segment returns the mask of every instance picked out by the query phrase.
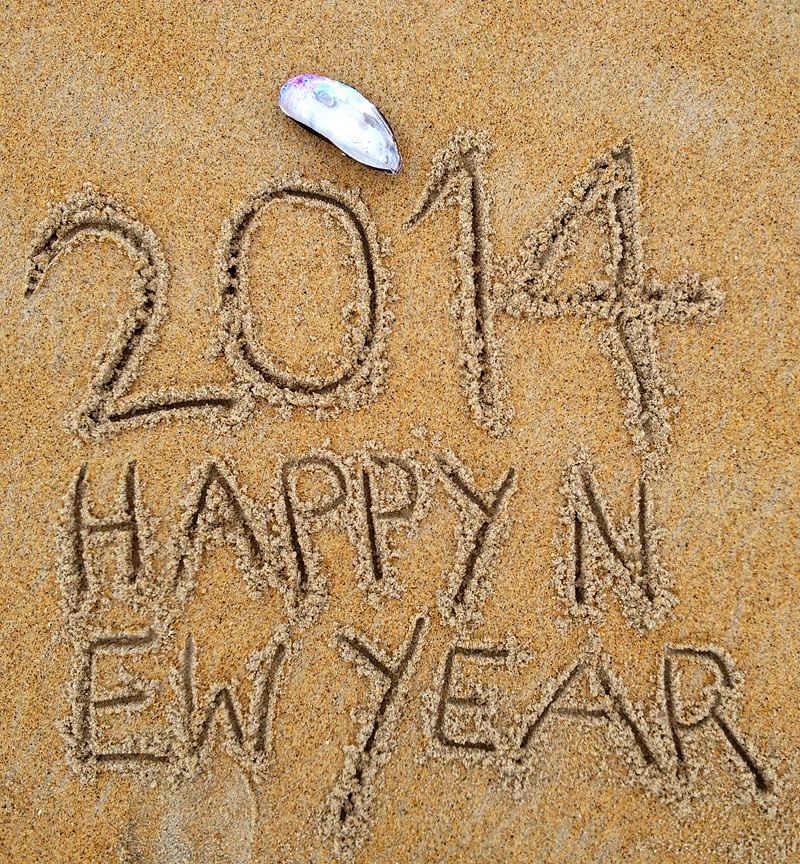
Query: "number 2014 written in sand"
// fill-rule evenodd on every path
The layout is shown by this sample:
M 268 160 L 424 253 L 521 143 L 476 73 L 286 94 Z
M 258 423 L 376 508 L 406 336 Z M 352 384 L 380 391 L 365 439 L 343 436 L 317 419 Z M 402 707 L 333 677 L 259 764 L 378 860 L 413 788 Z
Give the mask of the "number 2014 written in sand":
M 144 577 L 154 553 L 140 466 L 130 462 L 122 475 L 120 501 L 109 516 L 97 517 L 90 499 L 91 467 L 84 463 L 70 482 L 63 517 L 59 573 L 66 626 L 76 651 L 71 717 L 63 724 L 69 758 L 77 771 L 92 773 L 106 768 L 141 773 L 199 770 L 216 737 L 261 781 L 275 764 L 270 745 L 274 708 L 296 639 L 323 615 L 328 585 L 314 537 L 325 528 L 340 529 L 356 549 L 360 586 L 373 603 L 387 602 L 404 591 L 392 549 L 394 531 L 412 531 L 432 505 L 433 489 L 443 485 L 459 526 L 457 551 L 434 614 L 422 609 L 410 617 L 406 639 L 392 650 L 344 625 L 337 631 L 336 646 L 373 684 L 368 720 L 355 731 L 321 825 L 339 854 L 351 854 L 364 835 L 371 806 L 429 629 L 437 619 L 454 628 L 423 710 L 432 753 L 493 764 L 518 794 L 536 777 L 535 764 L 560 723 L 603 724 L 615 752 L 647 788 L 656 793 L 688 786 L 696 768 L 722 747 L 734 773 L 757 798 L 775 797 L 775 780 L 767 761 L 734 723 L 738 676 L 726 651 L 711 645 L 665 645 L 650 720 L 627 697 L 623 681 L 599 647 L 582 653 L 559 675 L 540 684 L 541 697 L 502 729 L 491 721 L 504 697 L 475 684 L 474 677 L 527 667 L 530 657 L 515 644 L 486 644 L 471 636 L 491 587 L 492 566 L 512 527 L 508 514 L 521 466 L 510 465 L 491 490 L 479 489 L 466 466 L 451 451 L 390 453 L 376 449 L 344 456 L 321 449 L 287 458 L 261 500 L 242 489 L 232 464 L 212 461 L 199 465 L 188 480 L 186 504 L 176 519 L 163 579 Z M 483 175 L 488 142 L 481 134 L 461 133 L 436 157 L 426 187 L 404 230 L 448 207 L 458 212 L 454 270 L 459 285 L 451 316 L 459 335 L 463 392 L 476 423 L 494 437 L 514 434 L 496 335 L 507 315 L 533 322 L 565 315 L 586 315 L 602 321 L 600 344 L 614 370 L 624 418 L 640 466 L 629 516 L 616 520 L 598 482 L 590 454 L 582 449 L 565 467 L 554 583 L 569 617 L 590 623 L 601 615 L 603 595 L 613 590 L 626 621 L 641 632 L 657 627 L 677 604 L 671 577 L 659 556 L 655 506 L 669 435 L 670 404 L 657 352 L 658 325 L 713 318 L 723 302 L 715 283 L 687 274 L 669 285 L 645 278 L 639 223 L 638 179 L 632 146 L 626 141 L 591 162 L 541 229 L 525 237 L 516 256 L 503 260 L 492 251 L 491 201 Z M 102 352 L 87 393 L 69 420 L 77 435 L 87 440 L 146 423 L 206 417 L 237 424 L 263 400 L 286 410 L 311 410 L 311 420 L 378 400 L 385 387 L 390 282 L 369 210 L 355 193 L 294 177 L 268 184 L 246 200 L 224 227 L 216 271 L 221 346 L 235 379 L 229 386 L 128 396 L 165 317 L 168 268 L 159 240 L 118 201 L 89 187 L 55 207 L 37 231 L 29 256 L 26 295 L 40 292 L 52 262 L 85 238 L 102 237 L 120 244 L 132 260 L 137 306 L 124 315 Z M 345 345 L 330 374 L 290 372 L 258 342 L 249 296 L 252 235 L 266 209 L 288 205 L 322 211 L 348 246 L 356 293 L 345 311 Z M 249 711 L 232 683 L 201 689 L 194 668 L 202 637 L 188 634 L 181 645 L 171 643 L 170 623 L 193 595 L 206 549 L 222 545 L 236 550 L 238 568 L 255 596 L 277 591 L 284 599 L 286 620 L 248 661 Z M 118 549 L 117 587 L 147 621 L 137 629 L 108 629 L 99 612 L 111 602 L 93 560 L 109 544 Z M 564 290 L 560 277 L 583 232 L 593 225 L 601 232 L 604 276 Z M 104 691 L 99 669 L 115 659 L 127 666 L 157 655 L 169 669 L 170 687 L 132 681 L 124 690 Z M 110 741 L 102 723 L 108 716 L 132 718 L 127 732 Z M 157 725 L 140 729 L 135 721 L 170 692 Z M 711 680 L 700 697 L 683 685 L 692 672 Z

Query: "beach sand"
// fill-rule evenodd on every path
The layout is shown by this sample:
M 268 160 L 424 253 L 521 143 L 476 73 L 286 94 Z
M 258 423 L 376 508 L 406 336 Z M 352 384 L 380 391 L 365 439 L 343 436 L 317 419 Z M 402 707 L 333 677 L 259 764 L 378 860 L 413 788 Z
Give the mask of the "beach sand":
M 0 859 L 16 862 L 649 862 L 795 861 L 800 858 L 798 472 L 798 14 L 791 4 L 343 3 L 6 3 L 0 67 L 0 359 L 2 615 L 0 619 Z M 355 85 L 392 123 L 405 164 L 397 178 L 366 169 L 283 116 L 276 103 L 281 83 L 302 71 L 323 74 Z

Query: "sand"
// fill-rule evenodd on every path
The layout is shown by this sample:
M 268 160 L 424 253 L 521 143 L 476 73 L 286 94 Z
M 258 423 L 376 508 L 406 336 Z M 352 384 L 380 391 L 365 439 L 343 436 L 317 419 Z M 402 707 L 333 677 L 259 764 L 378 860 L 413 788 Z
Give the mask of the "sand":
M 0 57 L 2 457 L 0 670 L 6 707 L 0 730 L 0 859 L 17 862 L 275 862 L 528 861 L 755 862 L 800 860 L 798 472 L 798 14 L 789 4 L 400 4 L 44 3 L 6 4 Z M 277 107 L 279 85 L 298 72 L 320 72 L 358 87 L 392 123 L 405 164 L 397 178 L 364 168 L 287 119 Z

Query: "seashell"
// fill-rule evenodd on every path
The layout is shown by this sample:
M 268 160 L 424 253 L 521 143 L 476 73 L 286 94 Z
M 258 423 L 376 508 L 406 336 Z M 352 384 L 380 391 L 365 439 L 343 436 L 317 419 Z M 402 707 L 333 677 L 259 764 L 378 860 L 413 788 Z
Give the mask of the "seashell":
M 378 109 L 355 89 L 344 83 L 318 75 L 304 74 L 288 80 L 281 88 L 279 102 L 282 111 L 300 124 L 334 144 L 348 156 L 368 166 L 393 174 L 399 173 L 402 163 L 398 147 L 391 127 Z

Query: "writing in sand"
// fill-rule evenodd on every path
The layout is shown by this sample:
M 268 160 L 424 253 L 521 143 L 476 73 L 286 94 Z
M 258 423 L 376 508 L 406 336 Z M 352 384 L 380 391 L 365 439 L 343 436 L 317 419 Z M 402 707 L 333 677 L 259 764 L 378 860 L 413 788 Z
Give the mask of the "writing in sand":
M 597 634 L 557 673 L 536 680 L 534 656 L 510 636 L 499 644 L 476 637 L 504 545 L 525 527 L 508 515 L 514 506 L 536 511 L 522 496 L 526 460 L 506 465 L 487 489 L 446 443 L 394 453 L 377 444 L 347 454 L 326 445 L 280 458 L 270 481 L 252 490 L 231 457 L 200 460 L 186 478 L 183 507 L 173 515 L 168 546 L 158 543 L 147 495 L 148 466 L 126 459 L 120 474 L 118 500 L 100 504 L 92 490 L 96 470 L 89 456 L 65 481 L 58 570 L 65 627 L 76 656 L 70 685 L 71 715 L 62 724 L 69 762 L 83 776 L 114 769 L 153 780 L 200 771 L 220 745 L 259 783 L 275 771 L 281 758 L 270 745 L 283 681 L 304 648 L 302 635 L 324 618 L 330 597 L 330 570 L 318 538 L 338 533 L 363 601 L 377 609 L 403 597 L 410 575 L 397 565 L 397 536 L 419 538 L 422 521 L 437 508 L 447 507 L 455 526 L 456 546 L 437 592 L 437 608 L 404 609 L 405 636 L 391 648 L 346 620 L 336 621 L 331 640 L 343 669 L 355 668 L 371 685 L 319 824 L 341 856 L 354 852 L 368 830 L 370 808 L 409 706 L 408 689 L 422 673 L 418 659 L 436 623 L 450 633 L 419 709 L 433 758 L 456 758 L 497 768 L 512 796 L 522 796 L 536 781 L 539 762 L 560 740 L 558 730 L 602 726 L 610 746 L 596 758 L 622 760 L 631 778 L 653 794 L 677 794 L 694 784 L 708 761 L 728 759 L 729 772 L 754 801 L 775 797 L 776 782 L 768 761 L 735 722 L 741 679 L 728 652 L 712 644 L 664 644 L 648 710 L 630 700 L 623 676 L 602 649 Z M 499 335 L 508 318 L 532 322 L 579 314 L 601 322 L 600 345 L 612 368 L 638 467 L 628 514 L 613 513 L 591 455 L 579 441 L 564 464 L 553 580 L 566 621 L 592 627 L 602 620 L 612 596 L 628 626 L 645 635 L 674 614 L 680 593 L 661 557 L 657 505 L 670 438 L 671 395 L 658 355 L 658 327 L 714 318 L 723 301 L 716 283 L 688 274 L 668 285 L 646 275 L 639 229 L 639 187 L 633 148 L 627 140 L 592 161 L 542 227 L 524 238 L 516 255 L 504 259 L 492 250 L 492 203 L 483 174 L 490 142 L 480 134 L 460 133 L 435 157 L 427 184 L 404 229 L 409 231 L 447 207 L 458 212 L 455 252 L 456 297 L 450 308 L 459 339 L 463 393 L 475 422 L 494 441 L 514 436 Z M 83 448 L 119 431 L 167 422 L 238 426 L 261 405 L 278 413 L 307 412 L 309 424 L 377 402 L 387 390 L 391 287 L 382 244 L 367 207 L 356 193 L 294 176 L 267 184 L 247 199 L 223 228 L 217 263 L 218 347 L 233 374 L 231 384 L 130 395 L 167 314 L 168 266 L 158 237 L 116 199 L 89 187 L 56 206 L 39 227 L 30 251 L 25 294 L 35 303 L 54 261 L 87 240 L 102 238 L 119 245 L 131 260 L 137 305 L 121 318 L 100 356 L 89 387 L 67 422 Z M 260 344 L 251 301 L 250 249 L 257 229 L 270 209 L 321 214 L 343 243 L 355 290 L 343 313 L 342 351 L 301 374 Z M 210 550 L 227 550 L 255 604 L 281 599 L 282 614 L 247 660 L 247 680 L 202 684 L 196 668 L 209 634 L 174 625 L 203 590 L 203 573 Z M 602 276 L 565 290 L 559 278 L 589 226 L 604 238 Z M 522 704 L 516 681 L 539 694 Z M 507 673 L 505 689 L 488 682 L 500 672 Z

